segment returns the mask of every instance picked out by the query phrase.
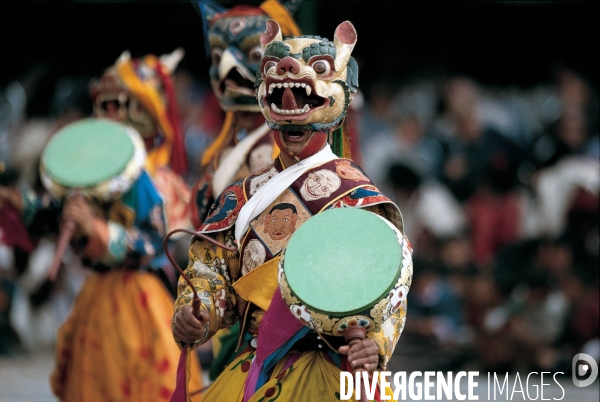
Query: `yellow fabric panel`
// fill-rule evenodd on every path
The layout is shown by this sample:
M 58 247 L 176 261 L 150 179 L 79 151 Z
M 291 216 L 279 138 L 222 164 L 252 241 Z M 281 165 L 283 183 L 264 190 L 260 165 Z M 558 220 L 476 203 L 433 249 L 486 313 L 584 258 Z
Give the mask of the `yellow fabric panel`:
M 234 283 L 233 286 L 237 293 L 244 299 L 253 303 L 265 311 L 270 307 L 271 300 L 278 286 L 278 275 L 279 255 L 249 272 Z
M 336 402 L 340 400 L 336 395 L 340 390 L 340 374 L 341 370 L 327 360 L 321 352 L 303 352 L 295 363 L 286 370 L 282 370 L 290 354 L 286 355 L 275 367 L 269 381 L 250 398 L 249 402 L 279 401 L 284 402 L 292 401 L 297 402 Z M 202 402 L 222 402 L 241 401 L 243 397 L 244 384 L 249 370 L 250 363 L 254 357 L 254 352 L 244 352 L 230 364 L 210 387 L 202 397 Z M 394 402 L 392 389 L 388 387 L 385 392 Z M 350 401 L 356 401 L 353 397 Z
M 280 150 L 278 146 L 274 141 L 273 144 L 272 159 L 274 160 L 276 159 L 280 152 Z
M 135 212 L 132 208 L 128 206 L 123 203 L 122 199 L 119 199 L 111 204 L 108 214 L 109 220 L 121 224 L 124 228 L 128 230 L 132 228 L 134 224 L 135 220 Z

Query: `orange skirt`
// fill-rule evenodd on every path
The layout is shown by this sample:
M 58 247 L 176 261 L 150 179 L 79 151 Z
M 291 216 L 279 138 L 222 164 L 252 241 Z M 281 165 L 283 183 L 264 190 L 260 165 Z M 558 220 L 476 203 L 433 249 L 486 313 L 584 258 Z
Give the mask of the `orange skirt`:
M 176 372 L 180 351 L 173 338 L 171 328 L 174 301 L 159 279 L 151 273 L 127 271 L 112 271 L 105 273 L 93 273 L 87 279 L 75 302 L 68 318 L 58 330 L 55 367 L 49 378 L 53 392 L 61 401 L 72 402 L 103 401 L 130 401 L 134 402 L 169 401 L 176 384 Z M 192 370 L 189 387 L 191 392 L 202 388 L 201 368 L 196 355 L 192 354 Z

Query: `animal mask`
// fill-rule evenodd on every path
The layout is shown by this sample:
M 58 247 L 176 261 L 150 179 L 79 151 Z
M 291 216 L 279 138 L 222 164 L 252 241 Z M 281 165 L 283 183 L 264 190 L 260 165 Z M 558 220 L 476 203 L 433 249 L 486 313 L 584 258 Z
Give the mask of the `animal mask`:
M 275 0 L 266 0 L 258 7 L 243 5 L 236 6 L 230 9 L 225 9 L 207 0 L 201 0 L 194 3 L 203 16 L 205 24 L 208 28 L 205 33 L 212 63 L 209 73 L 212 88 L 223 110 L 228 111 L 241 111 L 260 112 L 256 99 L 255 84 L 257 72 L 260 66 L 263 50 L 259 38 L 266 28 L 266 22 L 271 18 L 276 19 L 282 23 L 285 28 L 284 34 L 300 35 L 300 31 L 291 17 L 291 12 L 296 10 L 300 1 L 296 0 L 288 1 L 282 4 Z
M 356 62 L 350 55 L 357 41 L 357 34 L 353 25 L 348 21 L 342 23 L 336 28 L 333 42 L 316 36 L 305 36 L 293 37 L 283 40 L 280 27 L 276 21 L 268 20 L 266 32 L 260 38 L 264 55 L 257 77 L 258 99 L 260 108 L 270 127 L 276 130 L 297 130 L 330 131 L 336 128 L 345 116 L 351 99 L 351 93 L 356 92 L 358 85 L 358 68 Z
M 179 112 L 172 79 L 172 74 L 184 55 L 183 49 L 179 48 L 173 52 L 159 57 L 149 54 L 142 58 L 132 58 L 128 51 L 123 52 L 114 65 L 107 68 L 101 78 L 91 83 L 90 90 L 95 117 L 106 118 L 126 124 L 136 129 L 148 142 L 154 144 L 149 152 L 150 169 L 170 165 L 178 174 L 187 171 L 187 163 L 180 124 Z
M 154 137 L 160 120 L 160 110 L 166 110 L 168 101 L 166 92 L 164 75 L 169 77 L 183 56 L 183 49 L 177 49 L 172 53 L 158 58 L 152 55 L 148 55 L 141 59 L 137 58 L 133 59 L 128 51 L 123 52 L 114 65 L 107 68 L 100 79 L 92 82 L 90 90 L 95 116 L 112 119 L 133 126 L 145 137 Z

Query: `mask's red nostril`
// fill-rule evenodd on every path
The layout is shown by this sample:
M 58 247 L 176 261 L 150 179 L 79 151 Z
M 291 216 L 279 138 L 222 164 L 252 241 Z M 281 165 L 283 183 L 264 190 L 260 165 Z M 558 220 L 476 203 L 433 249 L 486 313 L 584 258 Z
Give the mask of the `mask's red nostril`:
M 279 61 L 277 65 L 276 70 L 278 75 L 283 75 L 288 72 L 295 74 L 299 73 L 300 67 L 299 63 L 294 59 L 293 58 L 288 56 Z

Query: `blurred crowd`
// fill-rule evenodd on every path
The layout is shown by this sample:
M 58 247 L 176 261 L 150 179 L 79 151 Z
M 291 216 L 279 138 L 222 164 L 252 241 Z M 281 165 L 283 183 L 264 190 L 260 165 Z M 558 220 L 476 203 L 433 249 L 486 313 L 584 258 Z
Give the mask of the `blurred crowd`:
M 481 85 L 469 76 L 434 77 L 401 84 L 383 80 L 355 96 L 351 113 L 355 156 L 374 183 L 399 204 L 414 251 L 414 279 L 409 295 L 406 328 L 397 348 L 391 370 L 451 370 L 466 367 L 504 371 L 518 370 L 569 371 L 572 356 L 580 351 L 600 359 L 599 322 L 599 196 L 600 184 L 599 99 L 596 87 L 575 71 L 557 67 L 553 82 L 541 82 L 533 88 L 495 88 Z M 53 133 L 68 123 L 92 115 L 89 84 L 92 77 L 51 75 L 43 66 L 36 66 L 0 90 L 0 185 L 43 191 L 37 169 L 41 152 Z M 55 282 L 49 282 L 36 257 L 11 252 L 16 246 L 9 221 L 0 222 L 0 355 L 34 351 L 40 347 L 52 346 L 58 325 L 64 320 L 86 273 L 75 264 Z M 224 116 L 207 83 L 182 68 L 173 74 L 191 170 L 185 180 L 191 185 L 202 172 L 199 158 L 217 134 Z
M 571 360 L 576 353 L 583 352 L 600 359 L 599 326 L 599 291 L 598 286 L 600 151 L 598 124 L 599 107 L 597 89 L 574 70 L 557 66 L 553 81 L 529 89 L 485 87 L 470 77 L 459 75 L 415 82 L 395 88 L 392 82 L 383 82 L 372 89 L 367 97 L 360 130 L 363 167 L 375 183 L 394 196 L 403 214 L 406 232 L 414 248 L 414 279 L 409 296 L 406 328 L 397 348 L 398 366 L 394 369 L 451 370 L 464 366 L 496 371 L 570 371 Z

